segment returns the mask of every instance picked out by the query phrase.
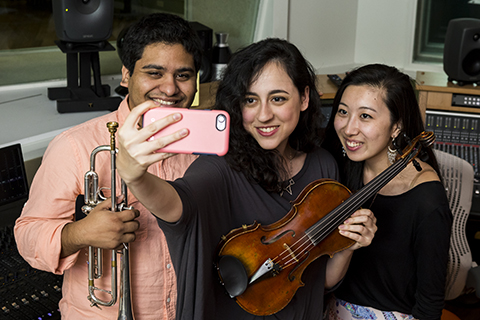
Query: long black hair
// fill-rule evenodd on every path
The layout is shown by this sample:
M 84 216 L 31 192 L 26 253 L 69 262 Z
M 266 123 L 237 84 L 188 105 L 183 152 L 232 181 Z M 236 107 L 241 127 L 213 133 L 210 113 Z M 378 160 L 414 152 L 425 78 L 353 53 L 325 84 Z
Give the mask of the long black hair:
M 305 88 L 309 86 L 309 105 L 307 109 L 301 112 L 298 124 L 290 136 L 289 145 L 297 151 L 310 152 L 315 148 L 320 146 L 323 135 L 322 127 L 321 101 L 316 86 L 316 76 L 312 67 L 297 48 L 292 44 L 284 40 L 271 38 L 255 43 L 236 52 L 229 63 L 218 86 L 214 108 L 227 111 L 231 118 L 231 131 L 229 151 L 225 157 L 229 165 L 235 170 L 243 172 L 250 181 L 258 183 L 268 191 L 278 192 L 282 189 L 278 182 L 287 176 L 282 164 L 284 160 L 276 150 L 264 150 L 243 126 L 242 110 L 249 87 L 257 78 L 267 63 L 275 62 L 282 66 L 291 79 L 301 96 L 305 94 Z
M 424 129 L 424 125 L 414 88 L 415 82 L 407 75 L 399 71 L 397 68 L 381 64 L 371 64 L 356 69 L 347 74 L 338 90 L 334 99 L 331 115 L 326 131 L 326 138 L 323 146 L 333 154 L 341 170 L 342 183 L 352 190 L 358 190 L 363 184 L 363 169 L 364 161 L 360 162 L 354 162 L 343 156 L 342 146 L 335 131 L 333 123 L 343 94 L 346 88 L 351 85 L 360 86 L 365 85 L 382 90 L 384 101 L 390 112 L 391 123 L 401 123 L 401 132 L 395 142 L 400 150 L 404 149 L 407 145 L 407 140 L 404 139 L 405 136 L 412 139 L 419 135 Z M 424 148 L 428 156 L 426 162 L 432 166 L 440 178 L 441 176 L 437 161 L 432 148 Z

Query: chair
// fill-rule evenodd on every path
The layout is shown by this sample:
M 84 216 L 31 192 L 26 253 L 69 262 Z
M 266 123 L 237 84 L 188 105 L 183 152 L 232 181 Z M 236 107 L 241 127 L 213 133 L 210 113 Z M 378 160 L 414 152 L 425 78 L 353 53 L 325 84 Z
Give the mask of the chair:
M 465 227 L 470 212 L 472 201 L 474 181 L 474 171 L 472 165 L 465 160 L 453 155 L 436 149 L 435 152 L 442 176 L 446 192 L 453 218 L 451 238 L 447 268 L 447 274 L 445 300 L 452 300 L 464 293 L 469 275 L 472 269 L 472 255 L 466 237 Z M 443 309 L 441 320 L 460 320 L 457 316 L 448 310 Z
M 471 209 L 474 181 L 474 171 L 472 165 L 465 160 L 453 155 L 439 150 L 435 150 L 435 154 L 439 165 L 453 217 L 451 240 L 447 270 L 446 293 L 445 300 L 452 300 L 458 297 L 464 292 L 469 272 L 472 267 L 472 255 L 467 241 L 465 229 L 466 223 Z

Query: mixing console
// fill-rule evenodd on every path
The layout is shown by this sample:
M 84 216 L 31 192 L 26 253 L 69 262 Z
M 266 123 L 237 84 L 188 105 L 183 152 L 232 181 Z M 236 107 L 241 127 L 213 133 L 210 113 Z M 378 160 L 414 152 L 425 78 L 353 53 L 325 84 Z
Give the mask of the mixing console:
M 477 180 L 480 176 L 479 166 L 480 156 L 480 114 L 467 114 L 429 110 L 426 110 L 426 130 L 433 131 L 436 136 L 435 148 L 455 155 L 471 163 L 474 168 L 474 173 Z
M 43 320 L 47 319 L 52 320 L 60 319 L 60 315 L 58 309 L 58 303 L 61 297 L 62 276 L 57 275 L 32 268 L 19 254 L 14 239 L 12 226 L 3 226 L 0 231 L 0 319 L 10 320 Z

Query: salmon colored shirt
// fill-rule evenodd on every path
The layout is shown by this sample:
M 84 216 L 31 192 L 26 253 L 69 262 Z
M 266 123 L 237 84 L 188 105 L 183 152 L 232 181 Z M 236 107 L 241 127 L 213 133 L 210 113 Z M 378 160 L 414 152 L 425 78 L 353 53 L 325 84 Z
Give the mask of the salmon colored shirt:
M 62 227 L 74 220 L 75 200 L 79 194 L 84 194 L 84 175 L 90 168 L 90 154 L 96 146 L 109 144 L 109 133 L 105 123 L 116 120 L 121 127 L 130 111 L 126 99 L 121 104 L 118 111 L 96 118 L 72 128 L 58 135 L 49 145 L 45 153 L 40 167 L 35 176 L 30 189 L 29 199 L 15 225 L 15 236 L 18 249 L 23 258 L 34 268 L 64 275 L 62 291 L 63 297 L 59 304 L 62 319 L 74 320 L 97 319 L 117 319 L 118 309 L 118 301 L 113 307 L 91 308 L 88 298 L 88 279 L 87 270 L 88 248 L 83 249 L 73 255 L 60 259 Z M 132 306 L 136 320 L 174 319 L 176 306 L 176 279 L 165 237 L 158 225 L 154 216 L 143 207 L 130 192 L 127 201 L 140 211 L 139 221 L 140 227 L 136 234 L 136 240 L 130 246 L 130 257 Z M 150 167 L 148 171 L 169 181 L 183 176 L 185 170 L 196 157 L 191 155 L 178 155 Z M 102 152 L 97 155 L 95 170 L 99 176 L 99 187 L 110 187 L 110 152 Z M 110 290 L 110 250 L 104 250 L 104 278 L 95 281 L 95 286 Z M 109 189 L 103 193 L 110 197 Z M 119 182 L 116 191 L 120 192 Z

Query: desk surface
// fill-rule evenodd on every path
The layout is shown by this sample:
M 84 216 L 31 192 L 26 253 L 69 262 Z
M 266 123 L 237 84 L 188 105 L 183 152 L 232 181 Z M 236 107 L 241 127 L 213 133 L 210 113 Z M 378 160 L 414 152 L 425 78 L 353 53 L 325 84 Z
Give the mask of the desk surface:
M 444 73 L 439 73 L 418 71 L 416 75 L 417 89 L 423 91 L 437 92 L 456 93 L 463 94 L 480 95 L 480 86 L 472 85 L 472 84 L 461 86 L 448 81 L 448 76 Z
M 0 111 L 2 115 L 0 119 L 0 148 L 17 143 L 21 143 L 25 161 L 42 157 L 47 145 L 55 136 L 71 127 L 109 112 L 110 111 L 98 111 L 74 113 L 57 113 L 56 102 L 48 99 L 48 88 L 66 86 L 66 81 L 56 81 L 27 85 L 0 87 Z M 216 87 L 216 83 L 206 83 L 200 85 L 199 108 L 210 108 L 213 104 Z M 318 76 L 318 90 L 323 92 L 322 99 L 333 99 L 337 87 L 325 76 Z M 120 75 L 106 79 L 102 79 L 102 84 L 109 84 L 112 94 L 121 81 Z
M 1 114 L 0 123 L 0 147 L 4 147 L 16 143 L 21 143 L 25 161 L 36 158 L 41 157 L 49 142 L 57 135 L 63 131 L 73 126 L 98 116 L 108 113 L 108 111 L 98 111 L 75 113 L 69 113 L 61 114 L 57 112 L 56 105 L 56 101 L 49 100 L 47 96 L 49 87 L 66 87 L 65 81 L 53 81 L 49 82 L 25 85 L 0 87 L 0 110 Z M 107 81 L 102 81 L 106 84 L 110 84 L 112 93 L 121 80 L 112 78 Z
M 318 91 L 323 93 L 322 97 L 320 98 L 325 99 L 333 99 L 337 91 L 337 87 L 331 80 L 330 81 L 326 75 L 317 75 L 317 89 Z M 339 74 L 339 76 L 343 79 L 345 75 L 343 74 Z

